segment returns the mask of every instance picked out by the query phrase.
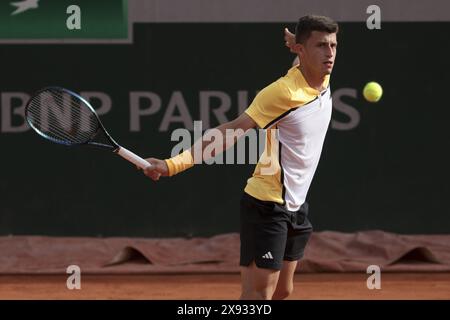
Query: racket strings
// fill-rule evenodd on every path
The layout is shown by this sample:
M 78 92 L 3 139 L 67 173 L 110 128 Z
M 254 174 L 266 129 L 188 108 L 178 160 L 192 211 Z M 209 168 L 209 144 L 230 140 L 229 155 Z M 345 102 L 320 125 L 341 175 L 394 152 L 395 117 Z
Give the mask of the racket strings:
M 83 142 L 87 140 L 91 137 L 91 131 L 85 129 L 77 132 L 76 129 L 81 127 L 80 121 L 77 119 L 85 119 L 91 117 L 93 118 L 94 122 L 90 122 L 88 125 L 89 128 L 96 127 L 96 120 L 91 111 L 81 105 L 83 102 L 77 99 L 80 102 L 76 102 L 67 94 L 64 98 L 60 92 L 54 92 L 51 98 L 57 100 L 55 101 L 65 113 L 69 112 L 70 119 L 58 116 L 58 125 L 52 121 L 48 122 L 48 118 L 52 114 L 44 114 L 46 120 L 45 124 L 49 125 L 49 132 L 56 131 L 67 139 L 70 139 L 73 135 L 76 132 Z M 47 108 L 51 108 L 52 113 L 57 113 L 52 105 L 48 105 Z M 41 129 L 43 127 L 39 117 L 35 119 L 41 124 Z M 43 117 L 42 109 L 39 116 Z M 51 101 L 47 96 L 46 101 Z M 66 102 L 69 97 L 69 104 Z M 67 133 L 73 133 L 70 135 Z
M 80 107 L 81 101 L 77 103 L 72 99 L 70 99 L 68 104 L 66 99 L 71 97 L 69 96 L 63 97 L 60 93 L 56 92 L 51 96 L 47 94 L 45 99 L 42 94 L 41 99 L 34 99 L 42 103 L 42 100 L 47 103 L 46 110 L 41 107 L 39 117 L 35 118 L 40 123 L 42 123 L 39 118 L 44 117 L 44 123 L 56 130 L 63 128 L 64 132 L 72 129 L 77 126 L 80 128 L 80 123 L 79 119 L 87 118 L 88 119 L 93 113 L 89 110 L 82 115 L 82 111 L 86 111 L 85 108 Z M 80 133 L 81 136 L 88 137 L 89 130 L 83 130 Z M 54 120 L 54 118 L 58 118 L 58 125 L 56 126 L 54 121 L 47 122 L 50 117 Z M 55 101 L 59 108 L 55 108 L 53 103 L 48 103 Z M 93 127 L 90 123 L 87 127 Z M 58 110 L 59 109 L 64 112 L 64 114 Z M 57 117 L 52 117 L 52 113 Z M 70 118 L 68 120 L 67 114 Z M 59 113 L 59 116 L 55 115 Z
M 69 135 L 67 128 L 68 128 L 66 124 L 62 124 L 63 129 L 59 126 L 54 125 L 52 122 L 44 121 L 44 124 L 40 119 L 40 117 L 34 117 L 32 120 L 36 128 L 46 134 L 50 135 L 51 137 L 70 142 L 77 143 L 79 139 L 74 139 L 73 134 Z M 89 137 L 88 135 L 78 134 L 81 141 L 86 141 Z
M 89 137 L 86 135 L 81 135 L 79 134 L 77 138 L 72 131 L 67 131 L 67 125 L 55 125 L 51 122 L 45 121 L 42 123 L 39 117 L 35 117 L 32 121 L 34 125 L 37 129 L 53 138 L 71 143 L 78 143 L 86 140 Z
M 80 99 L 65 92 L 62 92 L 56 89 L 47 89 L 36 96 L 30 101 L 27 112 L 27 117 L 29 121 L 37 130 L 50 137 L 66 143 L 73 144 L 83 143 L 88 141 L 96 134 L 98 127 L 98 121 L 92 110 Z

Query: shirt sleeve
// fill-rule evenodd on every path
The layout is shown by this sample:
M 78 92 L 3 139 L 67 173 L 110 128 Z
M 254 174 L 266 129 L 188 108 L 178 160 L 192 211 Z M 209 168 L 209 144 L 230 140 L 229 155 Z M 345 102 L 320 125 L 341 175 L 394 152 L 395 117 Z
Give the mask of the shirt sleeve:
M 250 106 L 245 111 L 256 123 L 261 128 L 268 128 L 290 110 L 290 99 L 289 90 L 279 81 L 275 81 L 260 91 L 254 99 Z

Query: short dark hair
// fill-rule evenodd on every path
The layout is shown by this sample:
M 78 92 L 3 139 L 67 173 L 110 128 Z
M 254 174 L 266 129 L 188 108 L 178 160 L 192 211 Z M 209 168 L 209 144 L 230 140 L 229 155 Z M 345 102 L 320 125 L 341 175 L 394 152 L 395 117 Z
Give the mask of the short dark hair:
M 297 43 L 304 43 L 310 36 L 312 31 L 319 31 L 331 33 L 337 33 L 339 28 L 336 22 L 330 18 L 325 16 L 312 15 L 308 15 L 299 19 L 299 20 L 296 26 L 295 33 Z

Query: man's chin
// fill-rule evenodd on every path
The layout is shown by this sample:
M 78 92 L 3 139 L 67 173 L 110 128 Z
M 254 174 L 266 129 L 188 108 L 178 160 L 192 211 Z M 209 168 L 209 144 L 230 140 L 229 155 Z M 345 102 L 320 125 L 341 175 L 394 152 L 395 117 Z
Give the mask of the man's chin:
M 326 68 L 324 71 L 324 75 L 328 75 L 332 73 L 332 69 L 334 68 Z

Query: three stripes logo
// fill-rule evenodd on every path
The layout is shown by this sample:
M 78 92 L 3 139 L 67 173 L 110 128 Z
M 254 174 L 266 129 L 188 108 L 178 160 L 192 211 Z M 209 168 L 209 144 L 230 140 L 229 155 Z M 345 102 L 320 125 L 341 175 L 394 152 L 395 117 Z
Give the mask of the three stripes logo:
M 270 251 L 268 252 L 262 256 L 262 258 L 267 259 L 273 259 L 273 257 Z

